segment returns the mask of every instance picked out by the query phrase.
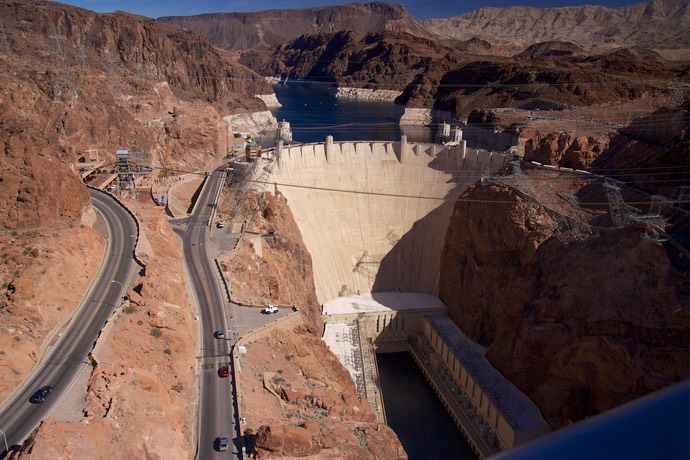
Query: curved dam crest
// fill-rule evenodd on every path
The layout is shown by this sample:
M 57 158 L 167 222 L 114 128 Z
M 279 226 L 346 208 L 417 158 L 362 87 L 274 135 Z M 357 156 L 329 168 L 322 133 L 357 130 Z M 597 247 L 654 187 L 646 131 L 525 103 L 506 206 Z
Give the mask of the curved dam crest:
M 438 295 L 440 260 L 447 228 L 455 202 L 462 192 L 488 170 L 495 173 L 511 158 L 503 154 L 481 150 L 466 149 L 464 142 L 456 146 L 418 143 L 407 143 L 404 135 L 400 142 L 333 142 L 329 136 L 328 142 L 278 147 L 277 162 L 273 167 L 271 181 L 275 182 L 276 191 L 284 195 L 293 214 L 312 259 L 317 298 L 321 304 L 337 297 L 381 291 L 410 291 Z

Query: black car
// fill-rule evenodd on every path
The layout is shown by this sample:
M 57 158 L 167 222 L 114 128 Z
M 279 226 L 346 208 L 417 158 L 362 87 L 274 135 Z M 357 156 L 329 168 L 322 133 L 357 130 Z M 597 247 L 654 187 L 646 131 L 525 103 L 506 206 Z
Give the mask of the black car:
M 46 396 L 54 390 L 51 386 L 44 386 L 35 391 L 31 397 L 29 398 L 30 402 L 35 404 L 42 403 L 45 399 Z
M 229 440 L 228 436 L 221 436 L 216 438 L 214 442 L 215 446 L 214 446 L 216 450 L 221 451 L 226 451 L 228 450 Z

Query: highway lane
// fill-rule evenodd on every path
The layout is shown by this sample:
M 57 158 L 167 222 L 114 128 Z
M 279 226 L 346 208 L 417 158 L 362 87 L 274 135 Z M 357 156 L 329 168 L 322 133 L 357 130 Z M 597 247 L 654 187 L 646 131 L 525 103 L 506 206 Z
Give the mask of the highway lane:
M 192 286 L 199 312 L 201 341 L 199 410 L 198 415 L 198 440 L 196 458 L 200 459 L 213 458 L 232 458 L 242 454 L 232 454 L 237 447 L 233 445 L 233 439 L 237 439 L 231 381 L 231 377 L 222 379 L 219 375 L 219 368 L 230 363 L 231 343 L 228 338 L 222 339 L 214 338 L 214 330 L 223 329 L 227 332 L 230 328 L 225 313 L 226 300 L 221 291 L 216 270 L 207 252 L 210 225 L 217 199 L 225 179 L 225 167 L 217 169 L 208 175 L 184 231 L 178 231 L 183 239 L 184 258 L 188 279 Z M 230 441 L 230 449 L 226 452 L 216 452 L 213 445 L 215 437 L 227 435 Z
M 11 451 L 13 445 L 20 445 L 25 439 L 49 413 L 69 387 L 83 366 L 89 365 L 87 358 L 101 330 L 119 304 L 136 265 L 132 255 L 138 238 L 136 224 L 130 214 L 111 197 L 100 191 L 91 190 L 90 194 L 95 207 L 103 217 L 108 229 L 109 237 L 103 263 L 95 280 L 68 326 L 53 341 L 40 363 L 10 400 L 0 411 L 0 428 L 5 434 L 7 442 Z M 33 392 L 44 385 L 50 385 L 54 389 L 41 404 L 33 404 L 28 401 Z M 4 439 L 0 439 L 1 452 L 5 449 Z

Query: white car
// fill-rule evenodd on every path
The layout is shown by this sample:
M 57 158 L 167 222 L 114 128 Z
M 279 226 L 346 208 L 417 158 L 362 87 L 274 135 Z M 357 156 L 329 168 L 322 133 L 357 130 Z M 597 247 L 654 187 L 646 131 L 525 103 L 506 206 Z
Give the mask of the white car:
M 261 310 L 261 313 L 266 314 L 271 314 L 276 313 L 279 311 L 277 307 L 274 306 L 269 304 L 269 305 Z

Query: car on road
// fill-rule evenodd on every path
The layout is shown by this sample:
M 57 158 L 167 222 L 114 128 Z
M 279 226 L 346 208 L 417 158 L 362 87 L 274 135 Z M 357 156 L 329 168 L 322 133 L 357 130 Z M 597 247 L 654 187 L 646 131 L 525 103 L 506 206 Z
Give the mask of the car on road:
M 229 440 L 228 436 L 220 436 L 215 439 L 214 444 L 215 449 L 219 451 L 227 451 L 229 446 Z
M 53 388 L 50 386 L 43 386 L 34 392 L 30 398 L 30 402 L 36 404 L 42 403 L 47 395 L 53 391 Z
M 214 332 L 214 337 L 218 339 L 221 339 L 225 337 L 224 331 L 223 329 L 219 329 Z
M 266 314 L 271 314 L 278 313 L 278 308 L 270 304 L 269 305 L 261 310 L 261 313 Z
M 222 378 L 227 378 L 229 375 L 229 366 L 224 366 L 219 368 L 219 376 Z

